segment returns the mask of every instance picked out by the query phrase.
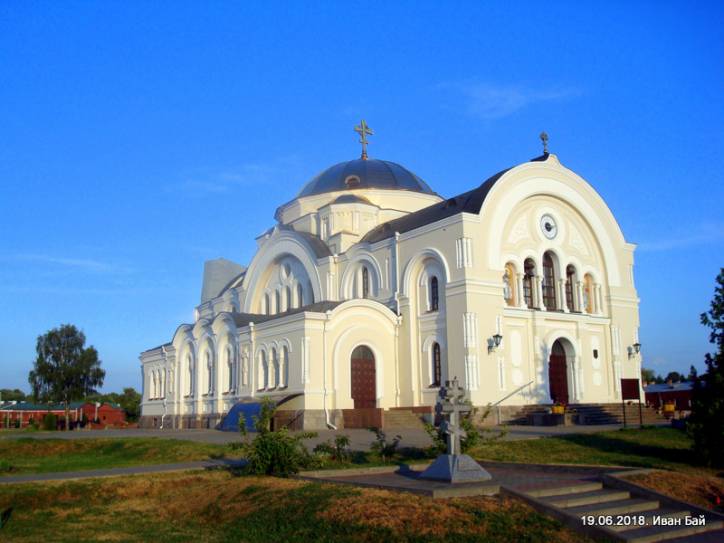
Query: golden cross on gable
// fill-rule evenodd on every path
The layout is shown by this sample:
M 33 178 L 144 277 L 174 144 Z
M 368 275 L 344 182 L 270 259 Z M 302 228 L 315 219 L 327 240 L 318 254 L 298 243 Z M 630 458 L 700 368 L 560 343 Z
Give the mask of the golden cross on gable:
M 368 127 L 364 119 L 360 121 L 360 125 L 355 127 L 354 130 L 356 132 L 361 136 L 359 141 L 362 145 L 362 153 L 361 158 L 366 161 L 368 157 L 366 148 L 368 143 L 366 136 L 369 135 L 375 135 L 372 129 Z

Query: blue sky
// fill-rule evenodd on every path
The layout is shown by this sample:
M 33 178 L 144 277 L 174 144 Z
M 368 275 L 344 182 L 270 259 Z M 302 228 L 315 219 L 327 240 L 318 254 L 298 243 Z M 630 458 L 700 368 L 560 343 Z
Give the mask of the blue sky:
M 0 10 L 0 386 L 26 389 L 37 335 L 66 321 L 80 326 L 99 351 L 107 372 L 105 391 L 140 385 L 139 352 L 169 340 L 179 322 L 188 322 L 199 299 L 203 261 L 221 256 L 246 264 L 255 252 L 254 237 L 273 224 L 275 206 L 290 199 L 309 178 L 332 163 L 357 157 L 359 149 L 352 127 L 364 117 L 376 133 L 369 147 L 370 156 L 403 163 L 446 197 L 473 188 L 492 173 L 540 154 L 539 132 L 545 129 L 560 160 L 588 180 L 608 202 L 629 241 L 636 243 L 636 282 L 641 301 L 641 336 L 645 365 L 661 372 L 699 367 L 710 344 L 697 316 L 708 307 L 724 252 L 722 153 L 724 146 L 724 5 L 720 2 L 603 2 L 457 3 L 411 2 L 180 3 L 176 2 L 2 2 Z

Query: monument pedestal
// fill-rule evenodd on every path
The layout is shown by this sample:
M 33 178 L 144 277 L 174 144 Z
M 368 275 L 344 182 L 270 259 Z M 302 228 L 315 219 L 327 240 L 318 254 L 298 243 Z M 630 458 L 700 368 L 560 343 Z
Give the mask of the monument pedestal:
M 487 481 L 493 477 L 473 459 L 466 454 L 458 455 L 445 454 L 439 456 L 420 476 L 421 479 L 426 479 L 454 483 L 469 483 Z

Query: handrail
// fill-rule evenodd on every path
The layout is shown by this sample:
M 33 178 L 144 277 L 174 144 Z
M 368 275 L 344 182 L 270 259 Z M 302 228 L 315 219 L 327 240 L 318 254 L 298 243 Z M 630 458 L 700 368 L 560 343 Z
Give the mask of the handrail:
M 523 385 L 522 385 L 498 401 L 492 404 L 488 404 L 489 407 L 494 407 L 498 405 L 504 401 L 508 398 L 514 395 L 524 388 L 528 386 L 534 382 L 534 380 L 532 380 L 527 383 Z

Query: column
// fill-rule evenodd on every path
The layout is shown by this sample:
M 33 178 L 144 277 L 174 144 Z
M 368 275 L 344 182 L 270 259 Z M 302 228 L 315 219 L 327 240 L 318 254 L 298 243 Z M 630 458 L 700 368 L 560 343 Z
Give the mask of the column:
M 602 291 L 602 286 L 600 283 L 595 285 L 594 289 L 595 295 L 594 297 L 596 309 L 596 314 L 603 314 Z
M 575 291 L 575 299 L 578 311 L 582 313 L 586 313 L 586 309 L 583 303 L 583 284 L 581 281 L 577 281 Z
M 542 289 L 543 277 L 538 275 L 534 276 L 535 291 L 534 304 L 538 309 L 542 310 L 546 310 L 543 300 L 543 291 Z
M 570 308 L 567 307 L 567 302 L 565 292 L 565 280 L 561 278 L 557 280 L 556 295 L 558 303 L 557 307 L 565 312 L 569 312 Z
M 517 301 L 517 306 L 523 308 L 527 307 L 525 302 L 524 295 L 524 286 L 523 279 L 524 275 L 521 273 L 516 273 L 516 282 L 517 288 L 516 292 L 517 296 L 516 303 Z

